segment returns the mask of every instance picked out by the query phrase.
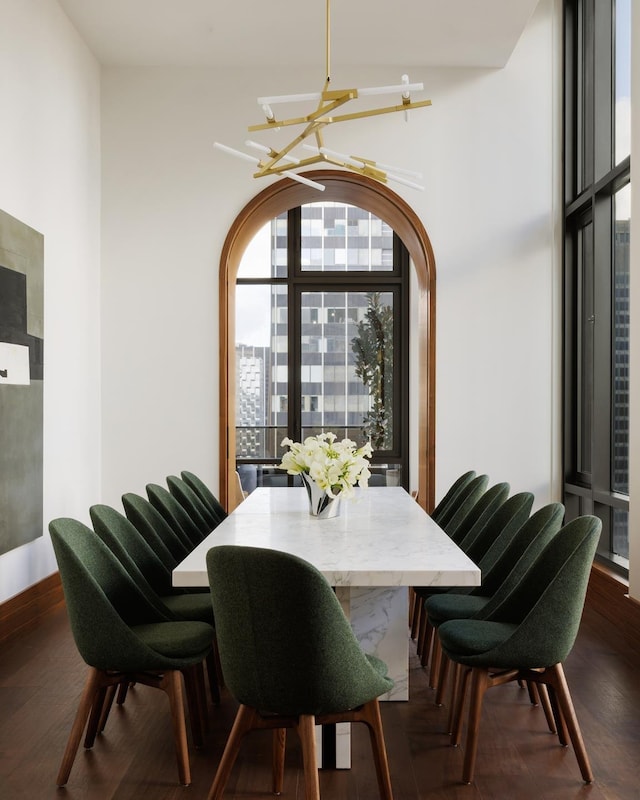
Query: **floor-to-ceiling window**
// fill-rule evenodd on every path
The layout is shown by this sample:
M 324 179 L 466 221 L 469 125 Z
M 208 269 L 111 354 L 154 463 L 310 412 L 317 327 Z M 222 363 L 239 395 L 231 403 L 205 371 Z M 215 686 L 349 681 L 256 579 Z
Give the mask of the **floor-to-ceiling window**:
M 628 466 L 629 428 L 629 321 L 630 148 L 631 0 L 565 0 L 565 295 L 564 490 L 568 519 L 584 513 L 596 514 L 604 523 L 598 554 L 624 572 L 628 567 L 628 513 L 629 491 Z
M 236 465 L 245 490 L 292 481 L 276 467 L 283 453 L 280 444 L 284 435 L 296 440 L 328 431 L 355 441 L 359 446 L 368 440 L 373 446 L 371 482 L 409 486 L 408 463 L 409 374 L 408 365 L 409 313 L 409 253 L 389 225 L 371 212 L 345 202 L 319 201 L 296 207 L 270 220 L 256 234 L 242 257 L 236 280 Z

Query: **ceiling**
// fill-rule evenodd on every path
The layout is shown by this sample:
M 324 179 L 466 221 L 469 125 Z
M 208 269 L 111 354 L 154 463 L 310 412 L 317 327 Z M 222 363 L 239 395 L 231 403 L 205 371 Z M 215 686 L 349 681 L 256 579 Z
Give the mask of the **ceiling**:
M 132 0 L 57 0 L 103 66 L 225 66 L 306 65 L 325 64 L 326 0 Z M 413 65 L 430 66 L 504 67 L 539 0 L 363 0 L 332 0 L 330 28 L 331 66 L 381 63 L 409 68 Z

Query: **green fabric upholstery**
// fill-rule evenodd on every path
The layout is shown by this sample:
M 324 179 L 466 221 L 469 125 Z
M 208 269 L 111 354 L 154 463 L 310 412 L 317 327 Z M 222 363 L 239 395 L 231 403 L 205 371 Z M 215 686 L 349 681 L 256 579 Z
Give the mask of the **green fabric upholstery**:
M 60 573 L 72 631 L 78 651 L 87 664 L 98 669 L 131 672 L 180 669 L 200 663 L 211 650 L 214 634 L 211 625 L 198 621 L 171 621 L 155 608 L 104 543 L 86 525 L 69 518 L 59 518 L 48 525 Z
M 481 494 L 477 500 L 469 509 L 460 522 L 452 529 L 444 528 L 454 541 L 459 544 L 468 538 L 469 546 L 494 513 L 509 497 L 510 485 L 504 481 L 494 485 Z
M 534 500 L 533 494 L 529 492 L 521 492 L 503 501 L 483 524 L 482 520 L 476 525 L 470 531 L 459 544 L 462 550 L 476 563 L 482 562 L 482 573 L 484 577 L 518 530 L 529 517 Z
M 185 536 L 191 542 L 191 549 L 199 544 L 206 535 L 200 529 L 181 505 L 167 489 L 157 484 L 147 484 L 146 490 L 149 501 L 164 518 L 167 523 L 180 535 Z
M 153 606 L 164 613 L 168 618 L 178 620 L 199 620 L 213 625 L 213 613 L 209 593 L 193 592 L 173 587 L 171 581 L 171 574 L 161 562 L 135 527 L 126 517 L 111 507 L 104 505 L 95 505 L 90 508 L 90 514 L 95 533 L 106 544 Z
M 565 660 L 572 647 L 579 628 L 589 575 L 601 529 L 601 521 L 591 516 L 584 516 L 571 521 L 556 534 L 514 588 L 492 612 L 490 618 L 449 620 L 441 624 L 438 631 L 443 650 L 451 660 L 470 666 L 489 666 L 493 668 L 539 668 L 552 666 Z
M 430 516 L 440 525 L 448 519 L 453 512 L 456 502 L 457 495 L 476 477 L 476 473 L 473 469 L 462 474 L 449 488 L 445 494 L 432 511 Z
M 489 482 L 489 475 L 478 475 L 464 485 L 455 495 L 448 508 L 439 515 L 438 525 L 451 536 L 471 509 L 477 502 L 486 490 Z
M 155 552 L 164 562 L 168 568 L 172 569 L 190 553 L 193 546 L 186 536 L 181 538 L 160 513 L 151 504 L 145 497 L 132 493 L 127 493 L 121 496 L 125 514 Z
M 443 595 L 432 596 L 426 600 L 425 607 L 431 624 L 437 627 L 444 621 L 490 615 L 492 607 L 497 607 L 514 588 L 561 527 L 564 514 L 564 506 L 559 503 L 553 503 L 541 508 L 522 524 L 508 544 L 503 547 L 501 555 L 489 569 L 483 571 L 482 585 L 468 592 L 456 588 Z M 500 536 L 495 541 L 500 542 Z
M 192 472 L 184 470 L 180 474 L 185 483 L 191 487 L 195 493 L 199 496 L 202 501 L 209 509 L 211 513 L 218 517 L 219 521 L 227 517 L 227 513 L 217 498 L 202 479 Z
M 309 563 L 292 555 L 268 549 L 225 545 L 212 548 L 206 556 L 223 673 L 229 690 L 239 702 L 265 713 L 319 715 L 347 711 L 372 700 L 391 689 L 394 683 L 386 676 L 386 666 L 377 659 L 363 653 L 333 591 L 321 573 Z
M 212 514 L 192 488 L 181 479 L 173 475 L 167 476 L 167 485 L 170 492 L 190 516 L 201 532 L 205 536 L 215 528 L 220 523 L 221 519 L 216 515 Z

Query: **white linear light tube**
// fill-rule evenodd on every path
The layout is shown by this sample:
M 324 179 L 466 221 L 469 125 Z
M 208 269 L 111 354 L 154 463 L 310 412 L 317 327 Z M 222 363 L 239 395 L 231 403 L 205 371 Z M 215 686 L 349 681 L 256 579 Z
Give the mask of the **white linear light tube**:
M 399 92 L 403 93 L 413 91 L 424 91 L 424 83 L 415 83 L 376 87 L 366 87 L 361 89 L 357 89 L 358 96 L 369 96 Z M 322 95 L 319 91 L 314 93 L 297 94 L 263 97 L 258 98 L 258 104 L 262 106 L 288 102 L 308 102 L 321 100 Z
M 326 187 L 322 184 L 318 182 L 309 179 L 303 176 L 293 172 L 289 170 L 284 170 L 281 174 L 310 187 L 316 189 L 320 191 L 324 191 Z
M 260 159 L 225 145 L 218 142 L 214 142 L 214 147 L 223 151 L 229 154 L 250 162 L 254 164 L 260 164 Z
M 387 179 L 395 181 L 399 183 L 420 191 L 424 191 L 424 186 L 423 186 L 398 175 L 387 172 Z
M 260 143 L 256 142 L 252 140 L 246 140 L 245 143 L 248 147 L 252 147 L 270 156 L 271 156 L 272 150 L 271 148 Z M 293 164 L 299 164 L 300 160 L 292 156 L 286 154 L 281 157 L 283 161 L 286 161 Z

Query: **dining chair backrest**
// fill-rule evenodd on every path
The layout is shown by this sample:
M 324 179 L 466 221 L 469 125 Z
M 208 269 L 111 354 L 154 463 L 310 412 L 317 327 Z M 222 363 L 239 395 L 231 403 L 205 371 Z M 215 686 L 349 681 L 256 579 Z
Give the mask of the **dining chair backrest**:
M 482 584 L 475 588 L 469 593 L 491 598 L 490 603 L 485 610 L 490 615 L 493 607 L 499 605 L 502 601 L 514 588 L 556 533 L 561 529 L 565 511 L 564 506 L 560 503 L 551 503 L 539 509 L 526 520 L 507 546 L 501 549 L 493 562 L 486 564 L 482 571 Z M 487 558 L 491 558 L 490 552 Z
M 207 507 L 221 520 L 227 516 L 227 512 L 214 494 L 204 481 L 197 475 L 190 471 L 184 470 L 180 474 L 182 478 L 196 493 Z
M 498 508 L 505 502 L 509 495 L 510 485 L 504 481 L 492 486 L 482 493 L 451 532 L 447 529 L 453 541 L 460 545 L 462 541 L 466 539 L 469 547 Z
M 484 619 L 488 622 L 513 626 L 513 631 L 507 640 L 486 651 L 477 661 L 496 667 L 547 667 L 564 661 L 572 648 L 577 635 L 583 609 L 587 585 L 602 526 L 601 520 L 593 516 L 586 515 L 570 521 L 554 536 L 515 587 Z M 464 663 L 472 665 L 473 660 L 465 659 Z
M 430 515 L 440 526 L 443 519 L 446 521 L 450 514 L 450 510 L 454 505 L 456 496 L 476 477 L 476 473 L 473 469 L 459 476 L 449 488 L 441 499 L 436 505 Z
M 483 525 L 481 521 L 475 525 L 459 545 L 469 558 L 478 564 L 482 561 L 482 575 L 485 576 L 485 571 L 509 542 L 519 528 L 529 517 L 534 500 L 533 494 L 529 492 L 520 492 L 506 499 L 500 504 Z
M 207 554 L 207 564 L 221 663 L 227 687 L 238 702 L 265 712 L 321 715 L 355 708 L 392 689 L 393 682 L 373 667 L 369 658 L 364 655 L 334 592 L 322 574 L 311 564 L 291 554 L 262 548 L 222 545 L 210 549 Z
M 176 530 L 168 523 L 163 515 L 150 503 L 148 499 L 134 493 L 125 493 L 122 497 L 123 508 L 127 517 L 142 535 L 153 550 L 158 554 L 163 553 L 163 559 L 167 565 L 171 569 L 188 555 L 193 548 L 191 541 L 181 530 Z M 163 545 L 166 550 L 160 551 L 159 544 Z M 168 560 L 165 553 L 169 553 Z
M 68 518 L 59 518 L 48 524 L 59 569 L 74 640 L 83 659 L 88 665 L 101 669 L 133 670 L 175 668 L 155 651 L 149 649 L 132 630 L 133 626 L 165 621 L 164 617 L 148 600 L 145 594 L 131 578 L 122 565 L 95 533 L 81 522 Z
M 205 535 L 192 519 L 183 507 L 167 489 L 157 484 L 150 483 L 145 486 L 149 501 L 164 518 L 167 523 L 179 534 L 185 535 L 191 544 L 191 549 L 200 543 Z
M 160 596 L 172 593 L 171 572 L 167 570 L 132 523 L 121 513 L 109 506 L 97 504 L 90 507 L 89 511 L 95 533 L 107 546 L 148 599 L 153 604 L 160 610 L 164 611 Z
M 477 476 L 458 493 L 453 504 L 448 514 L 441 518 L 438 523 L 440 527 L 444 529 L 447 534 L 452 537 L 455 531 L 460 525 L 469 512 L 482 496 L 486 492 L 489 481 L 488 475 L 483 474 Z
M 206 535 L 210 532 L 218 525 L 221 520 L 215 515 L 210 512 L 193 489 L 180 478 L 174 475 L 171 475 L 166 478 L 169 491 L 182 506 L 189 515 L 202 534 Z

